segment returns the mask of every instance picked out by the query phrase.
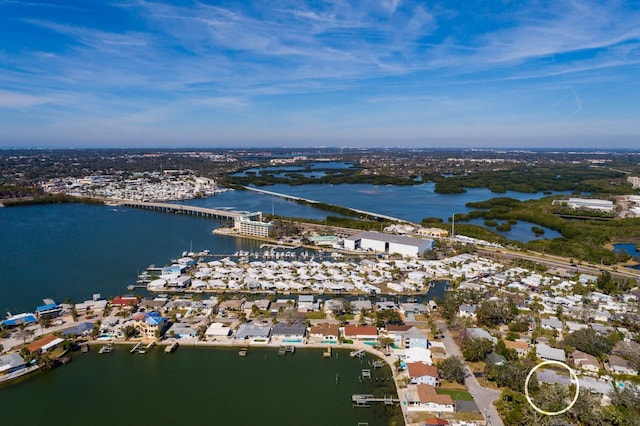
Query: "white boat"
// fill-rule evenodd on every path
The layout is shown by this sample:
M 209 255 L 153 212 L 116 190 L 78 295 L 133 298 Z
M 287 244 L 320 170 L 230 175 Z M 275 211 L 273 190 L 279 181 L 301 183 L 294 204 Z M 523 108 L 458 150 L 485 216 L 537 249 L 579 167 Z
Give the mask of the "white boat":
M 106 345 L 100 348 L 102 349 L 99 350 L 99 354 L 111 353 L 113 350 L 113 346 L 111 345 Z

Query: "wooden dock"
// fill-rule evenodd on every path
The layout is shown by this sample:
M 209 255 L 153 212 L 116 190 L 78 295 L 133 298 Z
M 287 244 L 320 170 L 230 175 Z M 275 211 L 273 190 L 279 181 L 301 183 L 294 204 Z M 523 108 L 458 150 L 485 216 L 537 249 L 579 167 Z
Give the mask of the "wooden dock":
M 168 354 L 170 354 L 174 352 L 179 346 L 179 344 L 178 342 L 174 342 L 170 345 L 166 346 L 164 352 Z
M 367 394 L 352 394 L 352 403 L 354 407 L 369 407 L 371 403 L 383 403 L 386 405 L 392 405 L 401 401 L 390 396 L 385 396 L 381 398 L 373 395 Z
M 330 359 L 332 355 L 332 350 L 331 346 L 328 346 L 326 351 L 323 352 L 323 357 L 326 358 Z
M 360 358 L 364 357 L 366 352 L 364 349 L 359 349 L 361 350 L 355 350 L 350 352 L 350 356 L 352 357 L 356 357 Z

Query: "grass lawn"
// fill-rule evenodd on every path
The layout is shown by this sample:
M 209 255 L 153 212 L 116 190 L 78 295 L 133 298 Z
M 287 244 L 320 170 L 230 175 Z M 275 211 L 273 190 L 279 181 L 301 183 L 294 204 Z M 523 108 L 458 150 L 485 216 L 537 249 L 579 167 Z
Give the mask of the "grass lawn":
M 437 395 L 438 394 L 446 394 L 450 395 L 452 399 L 456 400 L 467 401 L 473 401 L 473 399 L 470 393 L 465 390 L 447 389 L 442 389 L 440 388 L 436 390 Z

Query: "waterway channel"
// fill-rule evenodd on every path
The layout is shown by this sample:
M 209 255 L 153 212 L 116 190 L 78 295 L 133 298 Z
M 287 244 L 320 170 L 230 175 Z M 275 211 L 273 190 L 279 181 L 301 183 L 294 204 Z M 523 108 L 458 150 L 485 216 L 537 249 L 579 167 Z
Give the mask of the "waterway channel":
M 349 351 L 334 351 L 333 359 L 323 359 L 322 350 L 300 349 L 292 355 L 278 356 L 276 348 L 251 348 L 246 357 L 238 357 L 238 349 L 196 348 L 181 347 L 173 355 L 166 355 L 159 347 L 144 355 L 132 355 L 124 346 L 118 346 L 111 354 L 97 355 L 97 350 L 76 356 L 68 365 L 29 378 L 20 383 L 0 387 L 0 410 L 3 424 L 55 424 L 109 426 L 116 424 L 143 424 L 184 425 L 207 424 L 234 425 L 356 425 L 360 422 L 376 425 L 387 425 L 391 417 L 402 418 L 399 407 L 386 407 L 381 403 L 365 408 L 352 408 L 351 394 L 389 395 L 395 391 L 389 366 L 372 371 L 375 380 L 359 380 L 362 368 L 369 369 L 370 354 L 363 360 L 349 358 Z

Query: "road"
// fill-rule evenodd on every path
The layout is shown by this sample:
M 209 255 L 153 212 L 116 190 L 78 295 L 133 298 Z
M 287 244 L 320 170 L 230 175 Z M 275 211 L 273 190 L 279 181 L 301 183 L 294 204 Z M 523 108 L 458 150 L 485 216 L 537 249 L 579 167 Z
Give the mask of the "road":
M 478 254 L 489 254 L 497 256 L 501 258 L 510 259 L 515 259 L 519 258 L 534 261 L 552 268 L 571 270 L 596 276 L 600 275 L 601 271 L 605 270 L 614 275 L 631 278 L 640 281 L 640 271 L 629 268 L 611 266 L 607 265 L 578 264 L 572 263 L 570 259 L 557 256 L 532 252 L 512 251 L 504 249 L 500 250 L 482 247 L 478 247 L 476 250 Z
M 473 397 L 476 404 L 486 419 L 488 425 L 503 426 L 503 422 L 493 404 L 501 395 L 500 391 L 495 390 L 482 387 L 476 378 L 467 367 L 468 373 L 465 379 L 465 384 Z M 463 358 L 460 348 L 451 337 L 443 320 L 437 320 L 437 327 L 444 331 L 444 337 L 443 341 L 448 355 L 458 356 Z

